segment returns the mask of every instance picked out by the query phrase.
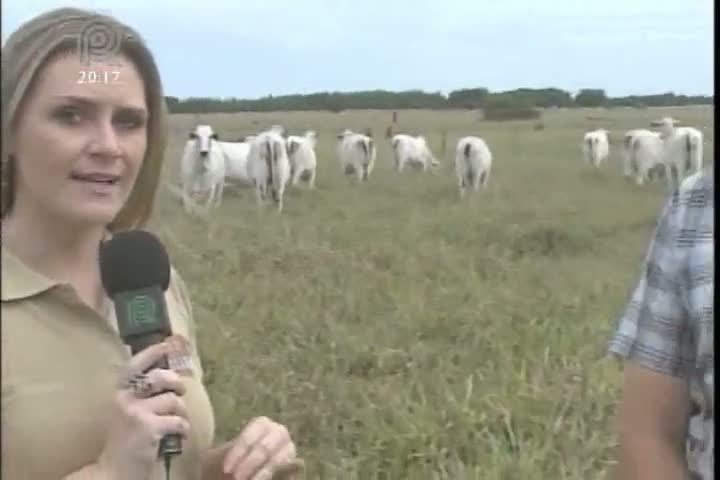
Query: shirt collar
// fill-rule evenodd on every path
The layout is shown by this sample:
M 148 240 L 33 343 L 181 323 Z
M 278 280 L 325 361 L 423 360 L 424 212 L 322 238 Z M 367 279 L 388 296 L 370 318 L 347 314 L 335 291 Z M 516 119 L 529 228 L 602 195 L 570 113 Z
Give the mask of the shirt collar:
M 2 247 L 1 268 L 1 278 L 0 289 L 2 302 L 18 300 L 33 296 L 42 293 L 59 284 L 59 282 L 49 278 L 32 269 L 14 255 L 3 245 Z

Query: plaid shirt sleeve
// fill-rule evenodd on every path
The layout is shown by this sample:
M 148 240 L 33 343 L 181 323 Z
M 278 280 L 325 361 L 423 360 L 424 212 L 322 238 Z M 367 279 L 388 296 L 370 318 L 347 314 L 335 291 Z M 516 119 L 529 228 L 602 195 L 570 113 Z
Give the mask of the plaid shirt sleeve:
M 663 209 L 648 248 L 641 276 L 619 321 L 614 335 L 609 346 L 610 353 L 645 367 L 661 373 L 678 377 L 687 377 L 694 362 L 692 343 L 692 330 L 689 326 L 688 314 L 686 309 L 683 277 L 685 273 L 681 252 L 677 247 L 685 241 L 686 231 L 683 224 L 686 208 L 685 194 L 682 188 L 674 193 Z

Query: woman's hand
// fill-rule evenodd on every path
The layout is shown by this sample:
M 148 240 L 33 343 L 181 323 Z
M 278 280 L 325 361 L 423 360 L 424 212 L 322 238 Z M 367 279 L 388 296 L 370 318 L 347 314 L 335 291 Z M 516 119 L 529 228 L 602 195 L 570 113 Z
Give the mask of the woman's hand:
M 169 351 L 169 346 L 164 343 L 153 345 L 136 354 L 131 360 L 120 387 L 114 397 L 112 410 L 109 414 L 110 425 L 105 445 L 97 463 L 99 469 L 103 474 L 103 478 L 144 480 L 149 478 L 158 460 L 159 442 L 164 435 L 174 433 L 186 438 L 190 428 L 184 403 L 180 396 L 186 392 L 178 373 L 165 369 L 152 369 L 143 378 L 142 373 L 162 359 Z M 170 392 L 157 395 L 164 390 Z M 134 378 L 136 386 L 131 385 Z
M 253 419 L 231 444 L 223 460 L 223 471 L 229 480 L 262 480 L 281 479 L 294 480 L 299 479 L 298 475 L 304 468 L 304 462 L 296 457 L 296 448 L 286 427 L 273 421 L 266 417 L 258 417 Z

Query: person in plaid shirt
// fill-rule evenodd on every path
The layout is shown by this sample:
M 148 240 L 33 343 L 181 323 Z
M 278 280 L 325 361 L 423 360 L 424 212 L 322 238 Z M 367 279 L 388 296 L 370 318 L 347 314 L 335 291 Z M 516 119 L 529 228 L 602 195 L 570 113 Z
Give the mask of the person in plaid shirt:
M 618 412 L 619 460 L 619 478 L 630 480 L 713 480 L 714 448 L 713 290 L 714 286 L 714 189 L 713 168 L 685 178 L 664 207 L 648 249 L 641 277 L 620 320 L 609 347 L 610 352 L 625 360 L 623 390 Z

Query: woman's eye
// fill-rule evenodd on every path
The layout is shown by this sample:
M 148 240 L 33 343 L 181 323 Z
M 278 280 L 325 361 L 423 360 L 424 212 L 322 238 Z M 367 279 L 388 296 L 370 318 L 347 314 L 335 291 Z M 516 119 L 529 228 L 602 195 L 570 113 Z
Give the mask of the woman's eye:
M 127 114 L 121 114 L 116 117 L 115 123 L 119 125 L 125 129 L 135 129 L 143 127 L 145 122 L 141 116 L 134 114 L 129 113 Z
M 53 112 L 53 117 L 62 123 L 68 125 L 78 125 L 85 120 L 100 121 L 99 117 L 95 118 L 95 112 L 84 111 L 75 106 L 64 106 L 57 109 Z M 136 130 L 144 127 L 146 122 L 145 116 L 133 111 L 123 111 L 121 110 L 113 115 L 112 121 L 115 127 L 124 130 Z
M 62 107 L 55 112 L 54 116 L 62 121 L 66 123 L 75 124 L 81 120 L 81 116 L 80 112 L 77 108 L 71 107 Z

